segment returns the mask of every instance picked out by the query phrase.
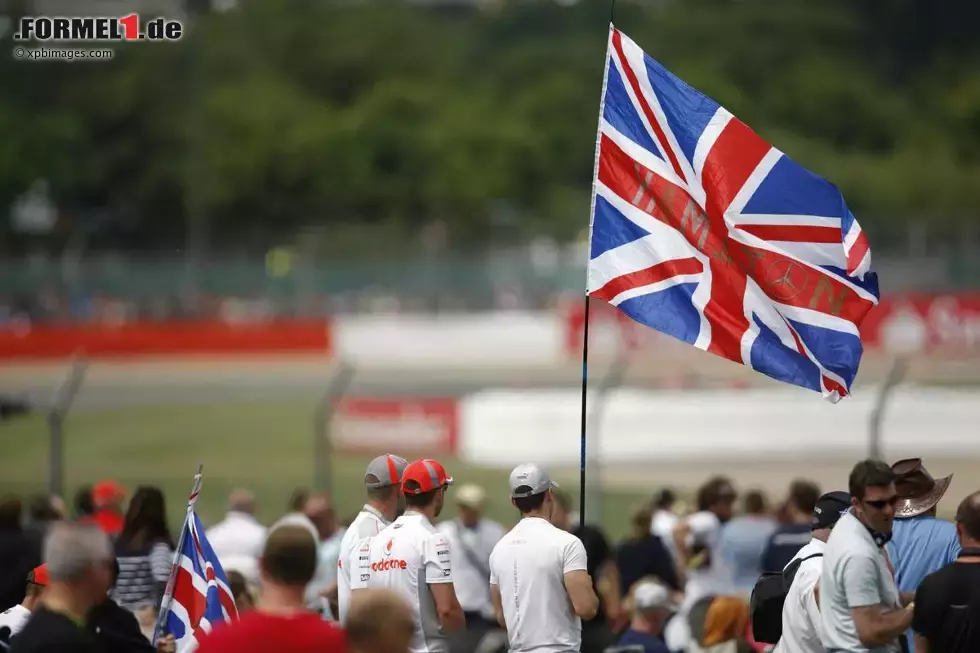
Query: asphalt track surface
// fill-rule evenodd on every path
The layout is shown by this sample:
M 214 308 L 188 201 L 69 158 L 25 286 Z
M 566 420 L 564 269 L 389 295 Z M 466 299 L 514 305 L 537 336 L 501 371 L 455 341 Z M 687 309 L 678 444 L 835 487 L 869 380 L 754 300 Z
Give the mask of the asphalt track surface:
M 147 361 L 118 363 L 94 363 L 86 369 L 85 380 L 72 406 L 72 411 L 104 410 L 139 405 L 192 405 L 271 401 L 309 401 L 325 394 L 338 370 L 329 360 L 262 358 L 250 360 Z M 780 496 L 792 480 L 802 476 L 816 481 L 825 489 L 846 489 L 846 478 L 854 460 L 836 458 L 830 451 L 824 460 L 783 459 L 748 463 L 706 459 L 695 462 L 658 462 L 654 450 L 648 459 L 634 464 L 591 468 L 592 478 L 606 489 L 650 489 L 665 485 L 690 490 L 713 473 L 726 473 L 742 488 L 755 487 Z M 459 396 L 487 387 L 579 387 L 581 367 L 571 364 L 564 366 L 522 369 L 458 368 L 450 370 L 358 369 L 347 392 L 354 394 Z M 0 365 L 0 394 L 25 398 L 40 410 L 49 405 L 70 366 L 63 362 L 55 364 Z M 935 477 L 955 473 L 951 487 L 940 506 L 943 511 L 954 511 L 959 500 L 969 492 L 980 489 L 980 460 L 962 457 L 929 459 L 926 463 Z M 732 366 L 734 379 L 745 379 L 738 366 Z M 603 367 L 597 366 L 593 379 L 604 375 Z M 974 360 L 967 368 L 972 376 L 977 368 Z M 659 371 L 670 372 L 666 365 Z

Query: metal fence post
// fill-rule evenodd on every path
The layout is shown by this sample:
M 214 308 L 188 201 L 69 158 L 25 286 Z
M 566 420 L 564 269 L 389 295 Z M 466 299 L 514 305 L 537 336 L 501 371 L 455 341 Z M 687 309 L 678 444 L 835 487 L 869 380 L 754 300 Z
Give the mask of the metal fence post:
M 608 403 L 610 392 L 621 385 L 629 366 L 629 361 L 627 355 L 618 355 L 597 385 L 595 395 L 592 400 L 588 431 L 589 437 L 589 480 L 587 491 L 588 504 L 586 514 L 593 517 L 589 518 L 590 523 L 600 524 L 602 519 L 602 491 L 601 432 L 602 418 Z
M 49 493 L 53 496 L 62 496 L 64 485 L 64 423 L 73 402 L 83 382 L 88 363 L 83 359 L 76 359 L 72 363 L 65 378 L 56 390 L 47 414 L 47 419 L 49 430 Z
M 314 487 L 327 493 L 332 493 L 332 460 L 333 449 L 329 431 L 329 426 L 338 400 L 345 395 L 352 384 L 355 372 L 355 368 L 343 360 L 330 381 L 314 412 L 313 425 Z
M 908 360 L 903 357 L 896 357 L 893 361 L 892 366 L 883 384 L 879 390 L 875 405 L 870 416 L 869 449 L 869 457 L 878 460 L 882 460 L 884 455 L 881 428 L 888 399 L 894 390 L 904 378 L 908 368 Z

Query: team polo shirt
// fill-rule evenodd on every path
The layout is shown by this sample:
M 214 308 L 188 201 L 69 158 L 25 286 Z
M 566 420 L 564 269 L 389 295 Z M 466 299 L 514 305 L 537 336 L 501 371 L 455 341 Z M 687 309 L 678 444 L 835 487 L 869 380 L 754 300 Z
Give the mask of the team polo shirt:
M 447 537 L 438 531 L 424 515 L 413 511 L 404 514 L 372 538 L 362 540 L 354 554 L 358 561 L 358 580 L 352 584 L 353 589 L 368 588 L 385 588 L 396 592 L 407 600 L 413 611 L 415 631 L 409 650 L 413 653 L 447 653 L 449 649 L 448 639 L 441 629 L 435 604 L 429 585 L 453 582 L 450 547 Z
M 584 545 L 577 537 L 552 525 L 549 521 L 538 517 L 525 517 L 497 543 L 490 556 L 490 584 L 499 587 L 509 643 L 510 652 L 561 653 L 578 652 L 581 645 L 581 620 L 575 615 L 564 585 L 564 574 L 574 571 L 587 571 L 587 558 Z
M 355 565 L 351 565 L 352 555 L 362 540 L 375 536 L 389 524 L 382 513 L 372 506 L 364 505 L 361 511 L 347 529 L 341 542 L 337 574 L 338 608 L 338 619 L 342 624 L 346 624 L 346 617 L 349 607 L 352 588 L 351 581 L 351 570 L 357 567 L 355 558 Z

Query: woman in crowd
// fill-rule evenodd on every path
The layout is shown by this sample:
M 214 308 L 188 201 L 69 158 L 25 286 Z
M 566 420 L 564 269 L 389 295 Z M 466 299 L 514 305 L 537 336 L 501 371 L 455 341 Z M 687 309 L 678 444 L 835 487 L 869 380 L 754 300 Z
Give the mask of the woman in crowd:
M 138 613 L 159 606 L 169 577 L 175 546 L 167 525 L 165 502 L 164 496 L 158 488 L 145 486 L 137 489 L 131 500 L 125 517 L 123 529 L 115 545 L 119 568 L 119 574 L 111 597 L 121 606 Z

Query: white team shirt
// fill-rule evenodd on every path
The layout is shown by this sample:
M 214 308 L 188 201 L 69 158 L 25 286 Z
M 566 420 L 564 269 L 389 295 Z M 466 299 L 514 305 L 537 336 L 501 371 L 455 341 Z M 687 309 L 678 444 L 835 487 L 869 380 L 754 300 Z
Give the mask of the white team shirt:
M 382 513 L 372 506 L 365 504 L 360 512 L 345 532 L 340 545 L 340 553 L 337 565 L 338 619 L 341 624 L 345 624 L 351 596 L 351 570 L 357 567 L 356 557 L 353 556 L 362 540 L 373 537 L 386 527 L 389 523 Z
M 361 541 L 355 553 L 358 564 L 357 582 L 352 578 L 352 588 L 388 588 L 402 595 L 412 607 L 415 625 L 415 632 L 409 650 L 413 653 L 449 653 L 449 643 L 441 629 L 433 597 L 428 585 L 453 582 L 450 547 L 447 537 L 438 531 L 424 515 L 410 510 L 401 516 L 375 536 Z
M 31 615 L 31 611 L 22 605 L 18 604 L 9 608 L 0 614 L 0 628 L 6 627 L 10 628 L 10 633 L 11 637 L 17 634 L 25 625 Z
M 825 649 L 821 640 L 823 625 L 816 599 L 814 589 L 821 576 L 823 562 L 821 556 L 801 562 L 785 598 L 782 615 L 782 635 L 773 653 L 824 653 Z M 817 539 L 812 539 L 808 544 L 801 548 L 787 566 L 796 560 L 824 552 L 827 544 Z
M 494 620 L 494 615 L 488 583 L 489 571 L 489 557 L 493 548 L 506 532 L 501 525 L 491 520 L 481 519 L 474 528 L 466 528 L 459 519 L 439 523 L 438 529 L 446 535 L 451 545 L 454 582 L 458 600 L 464 612 L 480 613 L 485 619 Z
M 554 526 L 547 520 L 537 517 L 525 517 L 497 543 L 490 556 L 490 584 L 499 588 L 511 652 L 559 653 L 578 652 L 581 646 L 581 620 L 574 612 L 564 584 L 564 575 L 572 571 L 587 570 L 587 555 L 582 542 L 575 536 Z

